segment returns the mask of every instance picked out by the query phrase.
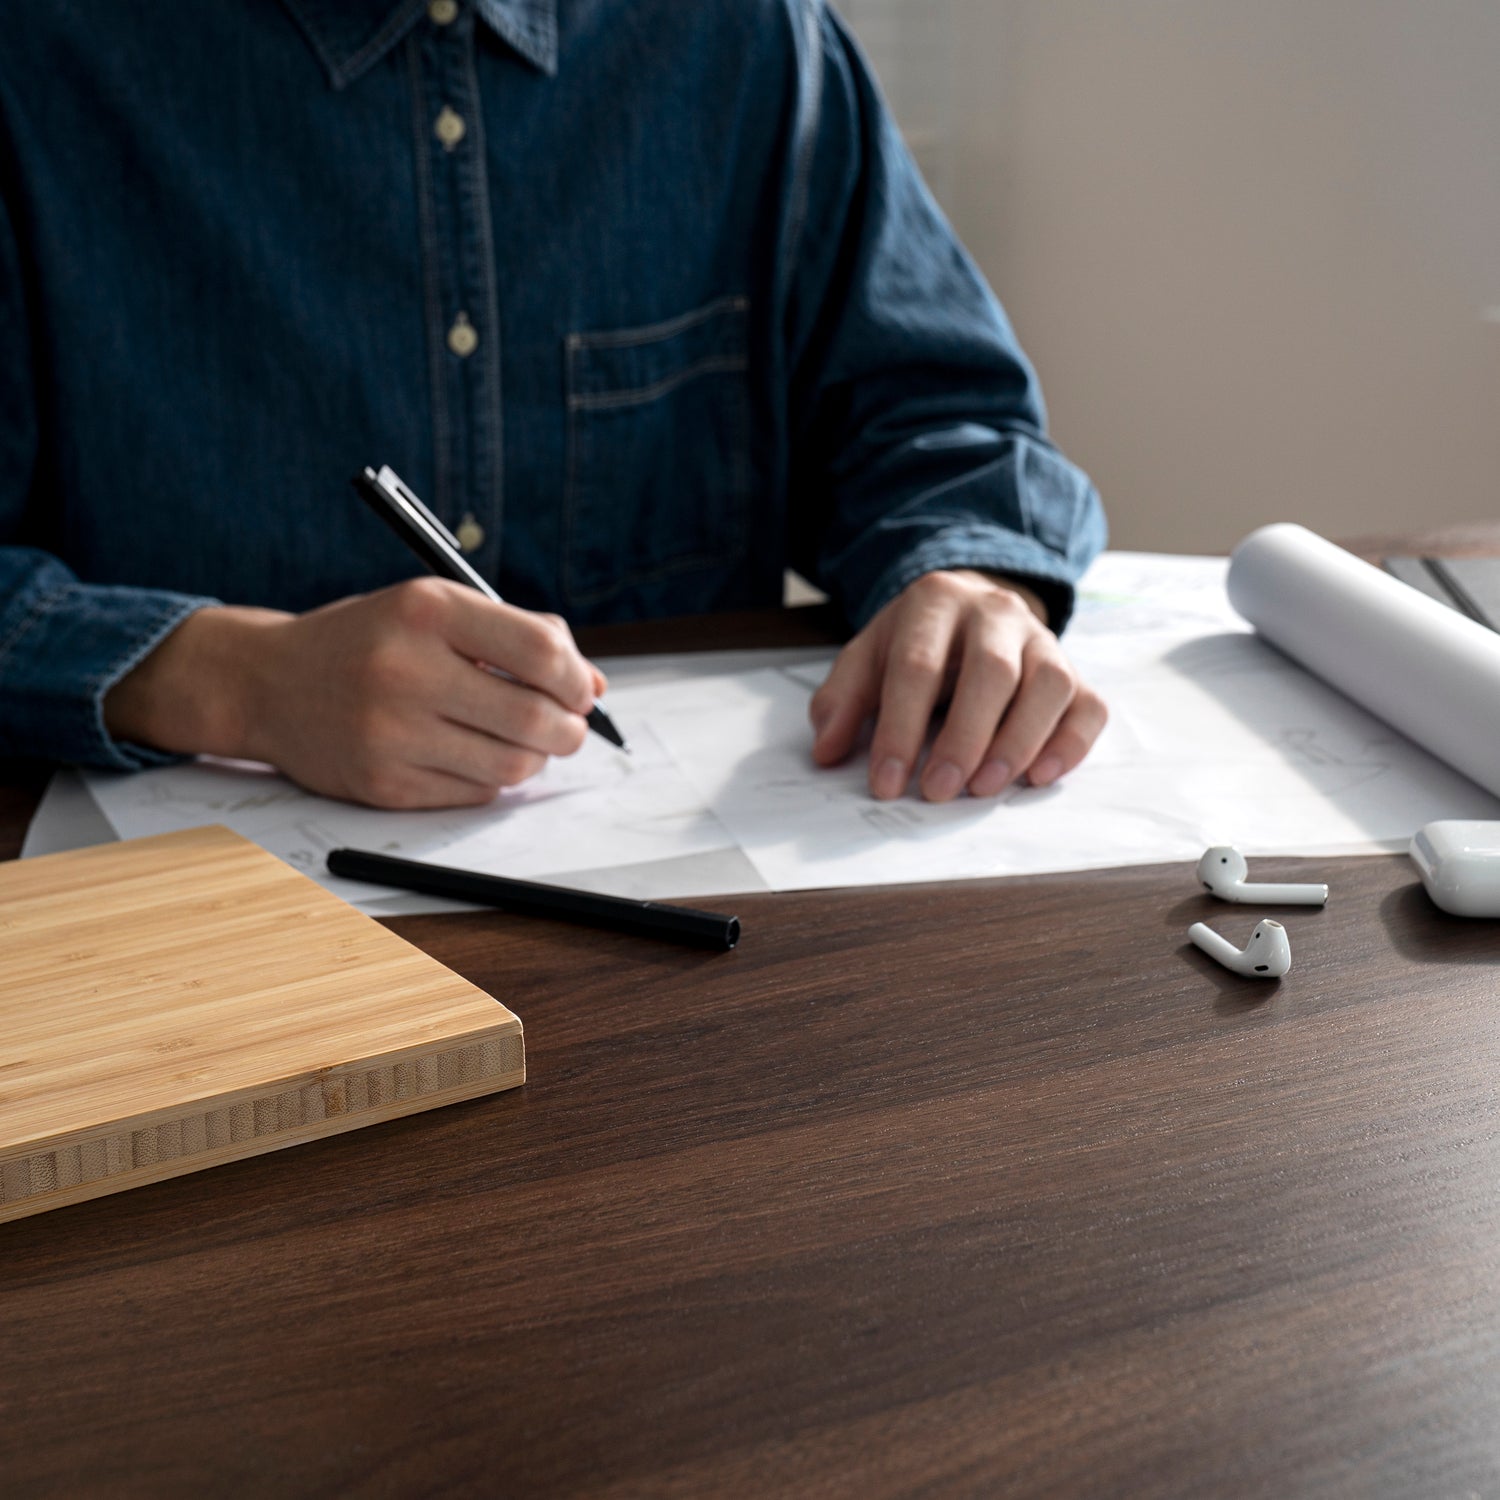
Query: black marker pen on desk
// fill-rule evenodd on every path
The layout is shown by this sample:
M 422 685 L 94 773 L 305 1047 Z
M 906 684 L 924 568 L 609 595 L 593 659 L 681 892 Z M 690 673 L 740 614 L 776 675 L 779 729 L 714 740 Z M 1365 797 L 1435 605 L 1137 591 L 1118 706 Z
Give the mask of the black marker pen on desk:
M 377 472 L 367 467 L 352 479 L 353 486 L 370 507 L 433 573 L 474 589 L 495 603 L 503 603 L 497 591 L 464 559 L 459 542 L 404 482 L 386 465 Z M 596 702 L 585 718 L 589 728 L 611 744 L 626 750 L 624 739 L 602 707 Z
M 340 848 L 329 851 L 326 861 L 329 872 L 337 876 L 524 913 L 722 951 L 734 949 L 741 934 L 738 918 L 662 903 L 609 896 L 409 860 L 356 849 Z

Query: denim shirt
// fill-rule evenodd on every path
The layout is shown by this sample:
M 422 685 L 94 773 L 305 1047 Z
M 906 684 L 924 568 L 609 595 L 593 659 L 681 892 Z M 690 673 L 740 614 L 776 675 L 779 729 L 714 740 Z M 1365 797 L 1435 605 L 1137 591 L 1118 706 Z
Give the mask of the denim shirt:
M 831 592 L 857 627 L 923 571 L 973 565 L 1030 581 L 1063 624 L 1075 579 L 1104 541 L 1095 490 L 1047 441 L 1040 392 L 1002 311 L 928 195 L 847 32 L 820 0 L 332 0 L 194 6 L 60 0 L 10 19 L 0 49 L 0 752 L 130 768 L 156 758 L 105 733 L 102 694 L 193 610 L 218 600 L 299 611 L 421 571 L 349 488 L 357 468 L 389 462 L 459 536 L 472 562 L 512 604 L 561 611 L 576 625 L 776 603 L 788 563 Z

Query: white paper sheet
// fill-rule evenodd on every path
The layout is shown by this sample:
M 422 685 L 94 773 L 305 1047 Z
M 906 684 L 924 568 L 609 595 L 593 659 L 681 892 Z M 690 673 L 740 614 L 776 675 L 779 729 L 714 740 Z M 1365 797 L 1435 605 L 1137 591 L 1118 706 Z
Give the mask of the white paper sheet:
M 700 683 L 694 709 L 665 692 L 646 709 L 665 743 L 772 889 L 910 882 L 1196 859 L 1209 844 L 1232 843 L 1247 853 L 1359 853 L 1404 848 L 1415 828 L 1436 816 L 1497 817 L 1500 803 L 1241 629 L 1210 635 L 1137 635 L 1129 653 L 1111 633 L 1078 634 L 1072 654 L 1086 674 L 1106 685 L 1112 718 L 1088 762 L 1063 783 L 1046 789 L 1013 787 L 1000 797 L 930 805 L 913 797 L 885 803 L 869 797 L 862 760 L 829 772 L 808 772 L 805 723 L 811 684 L 802 671 L 761 671 Z
M 543 879 L 588 868 L 653 864 L 731 847 L 733 841 L 660 745 L 648 723 L 621 718 L 631 752 L 628 756 L 593 736 L 575 756 L 550 761 L 542 773 L 483 807 L 413 812 L 382 811 L 309 795 L 266 767 L 207 761 L 134 773 L 85 772 L 85 783 L 121 838 L 215 822 L 226 824 L 349 901 L 387 900 L 389 892 L 327 874 L 325 857 L 332 848 L 351 846 L 412 859 L 424 858 L 524 879 Z
M 122 776 L 88 773 L 88 785 L 117 833 L 126 836 L 207 821 L 224 821 L 373 912 L 439 908 L 440 903 L 331 879 L 320 870 L 326 848 L 346 844 L 637 897 L 688 898 L 736 891 L 933 880 L 1195 859 L 1209 843 L 1235 843 L 1247 853 L 1361 853 L 1402 848 L 1416 827 L 1436 817 L 1500 818 L 1500 802 L 1258 639 L 1227 604 L 1224 560 L 1114 553 L 1101 558 L 1086 579 L 1066 647 L 1111 705 L 1110 725 L 1084 765 L 1051 789 L 1013 788 L 997 799 L 877 802 L 867 792 L 863 760 L 825 771 L 810 762 L 807 704 L 833 653 L 807 650 L 610 663 L 609 708 L 636 753 L 628 760 L 597 741 L 487 809 L 423 813 L 380 813 L 309 796 L 264 770 L 200 764 Z

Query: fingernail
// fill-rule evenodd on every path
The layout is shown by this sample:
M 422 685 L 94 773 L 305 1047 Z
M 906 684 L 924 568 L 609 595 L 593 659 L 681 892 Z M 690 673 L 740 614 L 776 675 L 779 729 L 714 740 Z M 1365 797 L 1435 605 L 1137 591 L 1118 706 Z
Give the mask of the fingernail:
M 1060 759 L 1055 756 L 1048 756 L 1039 761 L 1029 769 L 1028 778 L 1032 785 L 1041 786 L 1049 784 L 1058 778 L 1063 768 Z
M 815 737 L 821 737 L 832 716 L 832 708 L 815 706 L 809 709 L 809 718 Z
M 922 793 L 928 801 L 940 802 L 950 800 L 956 796 L 962 787 L 964 778 L 960 767 L 949 761 L 942 761 L 928 767 L 922 781 Z
M 877 798 L 886 799 L 893 799 L 900 796 L 905 787 L 908 776 L 907 766 L 900 760 L 892 756 L 882 761 L 875 769 L 872 779 L 872 791 Z
M 970 784 L 970 792 L 976 796 L 993 796 L 1005 788 L 1012 779 L 1012 769 L 1006 761 L 997 759 L 984 763 L 975 775 Z

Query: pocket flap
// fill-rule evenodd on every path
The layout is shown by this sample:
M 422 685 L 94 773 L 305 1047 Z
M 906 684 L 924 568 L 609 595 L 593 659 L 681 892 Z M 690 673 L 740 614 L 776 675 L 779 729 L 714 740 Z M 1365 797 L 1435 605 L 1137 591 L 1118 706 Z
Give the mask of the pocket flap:
M 742 296 L 728 296 L 664 322 L 632 328 L 570 334 L 567 339 L 569 405 L 574 409 L 632 405 L 654 401 L 686 381 L 706 373 L 742 371 L 747 367 L 747 299 Z

